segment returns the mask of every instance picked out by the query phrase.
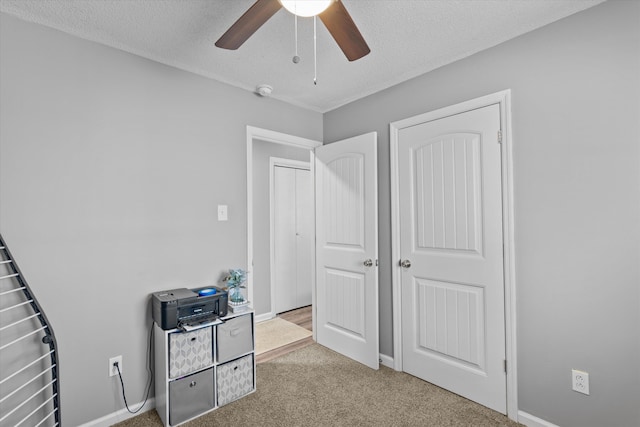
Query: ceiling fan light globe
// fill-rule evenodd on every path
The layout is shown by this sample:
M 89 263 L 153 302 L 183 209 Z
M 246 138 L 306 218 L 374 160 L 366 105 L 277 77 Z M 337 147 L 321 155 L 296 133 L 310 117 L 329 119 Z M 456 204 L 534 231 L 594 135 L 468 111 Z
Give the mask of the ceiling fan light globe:
M 325 11 L 331 4 L 332 0 L 279 0 L 284 8 L 293 14 L 302 17 L 310 17 L 315 16 Z

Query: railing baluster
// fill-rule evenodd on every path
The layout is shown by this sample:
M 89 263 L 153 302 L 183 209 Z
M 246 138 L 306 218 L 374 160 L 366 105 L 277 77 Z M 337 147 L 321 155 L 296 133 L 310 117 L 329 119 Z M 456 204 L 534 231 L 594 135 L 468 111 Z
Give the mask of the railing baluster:
M 18 342 L 47 328 L 48 327 L 44 326 L 40 328 L 39 328 L 12 341 L 0 347 L 0 351 Z
M 9 295 L 7 294 L 23 291 L 27 288 L 23 287 L 19 287 L 21 288 L 18 288 L 7 291 L 0 293 L 0 296 Z
M 0 381 L 0 385 L 29 368 L 48 356 L 51 356 L 54 351 L 53 350 L 48 353 L 43 355 L 37 359 L 33 361 L 19 370 L 15 372 L 9 376 Z
M 56 397 L 57 396 L 52 396 L 36 408 L 25 417 L 19 422 L 17 424 L 16 423 L 14 427 L 18 427 L 25 421 L 30 417 L 37 411 L 40 409 Z
M 14 305 L 1 310 L 0 309 L 0 313 L 2 313 L 25 305 L 34 302 L 31 300 L 28 301 L 25 301 L 25 302 Z
M 0 332 L 2 332 L 2 331 L 10 328 L 27 320 L 31 319 L 40 315 L 40 313 L 35 313 L 35 314 L 19 320 L 15 322 L 0 328 Z
M 30 396 L 12 410 L 7 413 L 1 418 L 0 419 L 0 423 L 26 404 L 32 399 L 39 394 L 44 390 L 45 390 L 55 382 L 55 379 L 47 384 L 35 393 Z
M 51 371 L 51 368 L 47 368 L 35 376 L 25 383 L 20 386 L 0 400 L 0 403 L 9 398 L 34 381 L 48 372 Z
M 43 423 L 49 418 L 57 412 L 57 409 L 55 409 L 48 414 L 37 424 L 33 427 L 38 427 Z M 57 423 L 53 426 L 57 426 L 59 424 Z
M 0 425 L 8 423 L 15 427 L 25 424 L 31 426 L 59 426 L 61 418 L 59 400 L 60 382 L 56 338 L 45 314 L 31 290 L 1 235 L 0 236 L 0 265 L 4 266 L 0 278 L 3 289 L 0 298 L 22 292 L 23 296 L 11 297 L 11 306 L 0 308 L 4 324 L 0 324 L 0 333 L 30 320 L 34 322 L 31 329 L 36 328 L 18 337 L 9 335 L 13 340 L 2 345 L 0 352 L 14 345 L 18 352 L 10 351 L 2 354 L 3 366 L 18 365 L 24 359 L 33 361 L 0 380 L 0 403 L 4 407 L 0 419 Z M 24 394 L 29 393 L 43 385 L 39 390 L 13 407 L 8 407 L 23 398 Z M 33 340 L 26 340 L 27 337 L 41 336 L 41 342 L 49 347 L 44 347 Z M 38 417 L 45 412 L 49 413 L 39 421 L 30 419 L 39 412 Z M 23 311 L 29 309 L 33 310 L 30 314 Z M 0 302 L 7 301 L 4 297 Z

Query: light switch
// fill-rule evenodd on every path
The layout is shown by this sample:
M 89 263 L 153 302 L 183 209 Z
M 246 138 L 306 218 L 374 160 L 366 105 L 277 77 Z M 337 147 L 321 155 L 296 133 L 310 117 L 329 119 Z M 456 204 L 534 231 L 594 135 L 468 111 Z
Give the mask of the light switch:
M 227 205 L 218 205 L 218 221 L 227 221 L 228 219 L 228 212 Z

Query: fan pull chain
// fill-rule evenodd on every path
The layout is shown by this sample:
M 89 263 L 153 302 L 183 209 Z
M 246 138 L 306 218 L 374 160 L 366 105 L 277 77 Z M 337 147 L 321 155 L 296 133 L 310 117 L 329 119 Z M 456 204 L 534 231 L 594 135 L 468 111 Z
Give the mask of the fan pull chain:
M 300 62 L 300 58 L 298 55 L 298 24 L 297 15 L 294 15 L 294 23 L 295 43 L 295 54 L 292 60 L 294 64 L 296 64 Z
M 313 17 L 314 21 L 314 85 L 317 85 L 317 20 L 316 16 Z

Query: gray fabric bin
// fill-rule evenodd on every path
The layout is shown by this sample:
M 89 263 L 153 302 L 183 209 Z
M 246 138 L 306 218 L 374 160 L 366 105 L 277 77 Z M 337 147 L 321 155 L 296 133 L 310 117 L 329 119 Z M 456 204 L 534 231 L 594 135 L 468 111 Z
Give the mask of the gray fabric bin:
M 210 368 L 204 371 L 173 381 L 169 383 L 169 421 L 171 425 L 175 425 L 201 414 L 215 407 L 214 392 L 214 368 Z
M 222 324 L 216 326 L 216 331 L 217 338 L 216 342 L 217 354 L 217 362 L 222 363 L 231 360 L 249 352 L 253 351 L 253 328 L 252 315 L 248 314 L 227 320 Z

